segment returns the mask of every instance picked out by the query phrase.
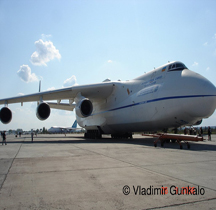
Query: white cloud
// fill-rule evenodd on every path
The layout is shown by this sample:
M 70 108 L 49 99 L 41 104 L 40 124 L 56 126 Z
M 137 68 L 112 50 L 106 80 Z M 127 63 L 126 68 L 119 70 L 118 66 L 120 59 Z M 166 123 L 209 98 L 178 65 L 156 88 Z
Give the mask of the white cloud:
M 31 68 L 27 65 L 24 65 L 20 66 L 20 68 L 17 72 L 18 75 L 23 81 L 29 83 L 27 82 L 31 82 L 38 81 L 38 80 L 37 76 L 33 73 L 31 73 Z
M 25 94 L 23 93 L 18 93 L 18 96 L 23 96 Z
M 210 67 L 208 67 L 207 66 L 206 71 L 209 71 L 210 69 Z
M 76 81 L 77 81 L 76 77 L 77 76 L 73 75 L 72 76 L 64 81 L 63 86 L 64 87 L 68 87 L 76 85 L 78 85 Z
M 57 88 L 54 87 L 50 87 L 52 88 L 48 88 L 47 91 L 55 90 Z
M 106 61 L 109 63 L 110 63 L 114 62 L 111 60 Z
M 194 62 L 192 66 L 198 66 L 199 65 L 198 62 Z
M 41 34 L 42 40 L 46 40 L 50 38 L 51 37 L 53 36 L 49 34 L 48 35 L 46 34 Z
M 56 58 L 59 59 L 61 58 L 61 56 L 59 52 L 56 48 L 51 41 L 44 41 L 41 39 L 39 39 L 39 40 L 35 42 L 36 50 L 31 56 L 31 60 L 32 64 L 40 66 L 42 65 L 46 66 L 46 62 L 47 63 L 52 60 Z
M 206 42 L 202 45 L 205 46 L 209 45 L 208 44 L 208 42 Z

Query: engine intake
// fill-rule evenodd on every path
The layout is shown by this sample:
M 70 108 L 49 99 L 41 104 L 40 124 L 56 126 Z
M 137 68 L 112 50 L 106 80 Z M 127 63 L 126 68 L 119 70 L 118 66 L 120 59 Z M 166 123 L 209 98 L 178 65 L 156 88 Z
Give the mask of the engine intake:
M 76 115 L 80 116 L 78 117 L 84 118 L 90 116 L 93 110 L 93 106 L 91 101 L 89 99 L 85 98 L 84 98 L 80 101 L 79 101 L 75 109 L 76 109 Z
M 12 118 L 12 114 L 11 110 L 7 107 L 3 107 L 0 111 L 0 119 L 3 124 L 7 124 L 11 122 Z
M 50 115 L 51 110 L 49 105 L 47 103 L 43 102 L 39 104 L 36 110 L 36 115 L 39 120 L 46 120 Z

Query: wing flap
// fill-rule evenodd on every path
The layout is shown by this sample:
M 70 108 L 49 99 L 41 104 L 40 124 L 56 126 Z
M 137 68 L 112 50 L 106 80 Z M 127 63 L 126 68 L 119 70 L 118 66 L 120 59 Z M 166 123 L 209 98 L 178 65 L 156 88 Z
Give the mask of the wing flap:
M 74 107 L 75 109 L 75 104 L 73 104 L 69 105 L 71 104 L 61 103 L 60 104 L 56 103 L 48 102 L 48 104 L 50 107 L 50 108 L 63 110 L 72 111 L 73 111 Z

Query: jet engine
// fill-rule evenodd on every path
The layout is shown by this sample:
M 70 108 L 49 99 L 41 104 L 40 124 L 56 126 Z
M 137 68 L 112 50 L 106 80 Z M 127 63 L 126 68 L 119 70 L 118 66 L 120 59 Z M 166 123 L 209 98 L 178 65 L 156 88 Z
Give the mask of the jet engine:
M 77 115 L 82 118 L 84 118 L 90 116 L 93 110 L 93 106 L 91 101 L 87 98 L 82 98 L 84 99 L 80 100 L 76 106 L 75 111 L 76 109 L 76 115 Z
M 46 120 L 49 116 L 51 111 L 50 107 L 47 103 L 43 102 L 41 102 L 38 106 L 36 110 L 36 115 L 39 120 Z
M 3 124 L 7 124 L 11 122 L 10 121 L 12 120 L 12 114 L 11 110 L 7 107 L 3 107 L 0 111 L 0 119 Z

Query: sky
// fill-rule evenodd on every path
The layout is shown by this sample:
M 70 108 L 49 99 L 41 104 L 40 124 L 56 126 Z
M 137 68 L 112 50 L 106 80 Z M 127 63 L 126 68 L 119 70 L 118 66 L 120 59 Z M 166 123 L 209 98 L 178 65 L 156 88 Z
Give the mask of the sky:
M 0 99 L 38 92 L 40 79 L 43 91 L 66 87 L 76 84 L 82 85 L 101 82 L 108 78 L 112 80 L 130 80 L 170 61 L 181 61 L 190 69 L 204 76 L 216 85 L 216 1 L 212 0 L 112 0 L 23 0 L 16 1 L 11 0 L 0 0 L 0 72 L 1 76 L 0 87 Z M 36 116 L 36 102 L 32 103 L 16 104 L 8 105 L 13 113 L 13 118 L 10 124 L 5 125 L 0 122 L 0 130 L 4 130 L 21 128 L 25 130 L 47 128 L 54 126 L 71 126 L 75 119 L 75 112 L 52 110 L 49 118 L 45 121 L 40 121 Z M 203 121 L 202 126 L 216 125 L 216 112 L 211 117 Z

